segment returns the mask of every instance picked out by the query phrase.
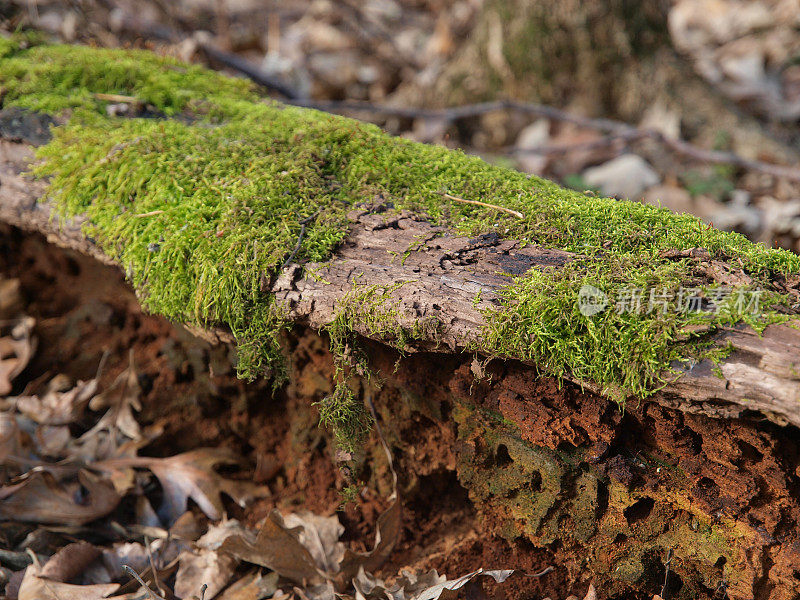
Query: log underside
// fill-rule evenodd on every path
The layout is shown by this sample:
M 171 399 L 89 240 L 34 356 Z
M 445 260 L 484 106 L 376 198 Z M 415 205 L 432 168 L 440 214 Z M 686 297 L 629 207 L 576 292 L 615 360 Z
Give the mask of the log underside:
M 511 360 L 491 362 L 480 380 L 470 354 L 421 351 L 403 356 L 383 343 L 361 340 L 382 386 L 354 378 L 354 393 L 373 402 L 399 473 L 406 525 L 396 567 L 407 566 L 411 547 L 435 552 L 440 542 L 427 528 L 432 519 L 442 519 L 450 543 L 442 552 L 456 564 L 466 552 L 478 557 L 477 566 L 519 567 L 534 573 L 551 564 L 556 571 L 545 579 L 521 578 L 497 591 L 505 598 L 560 597 L 594 582 L 603 598 L 650 598 L 662 588 L 668 556 L 672 557 L 665 595 L 668 599 L 711 598 L 794 600 L 800 593 L 800 538 L 800 474 L 797 469 L 800 447 L 796 429 L 748 419 L 722 419 L 680 411 L 656 402 L 631 403 L 624 413 L 608 398 L 539 375 L 530 366 Z M 214 383 L 187 407 L 185 397 L 201 392 L 184 387 L 179 394 L 167 374 L 175 355 L 193 355 L 195 375 L 204 373 L 230 353 L 175 331 L 162 318 L 142 314 L 119 270 L 76 253 L 48 247 L 37 235 L 25 236 L 0 223 L 0 273 L 19 278 L 32 301 L 32 315 L 43 320 L 40 345 L 50 357 L 63 355 L 59 340 L 81 349 L 81 361 L 91 375 L 106 348 L 114 349 L 106 369 L 125 368 L 131 352 L 142 376 L 158 383 L 141 398 L 147 415 L 171 423 L 163 435 L 193 445 L 186 429 L 208 417 L 208 406 L 221 406 L 220 427 L 236 430 L 243 446 L 283 448 L 273 459 L 283 466 L 285 479 L 302 475 L 307 499 L 336 492 L 312 486 L 319 469 L 334 469 L 320 444 L 315 403 L 331 392 L 334 365 L 327 341 L 309 327 L 296 327 L 286 342 L 292 365 L 291 384 L 265 403 L 266 384 L 243 385 L 218 374 L 211 376 Z M 389 474 L 382 449 L 377 443 L 366 446 L 365 455 L 353 469 L 382 494 L 388 494 Z M 224 410 L 240 411 L 223 389 L 248 397 L 246 417 L 229 415 Z M 105 306 L 115 318 L 95 322 L 85 317 L 88 306 Z M 72 339 L 66 330 L 81 321 L 81 340 Z M 53 369 L 54 365 L 44 361 L 37 369 Z

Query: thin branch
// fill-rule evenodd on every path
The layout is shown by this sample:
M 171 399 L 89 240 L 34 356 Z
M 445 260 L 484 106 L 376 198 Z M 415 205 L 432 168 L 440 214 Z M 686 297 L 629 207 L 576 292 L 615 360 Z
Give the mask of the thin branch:
M 107 93 L 97 93 L 93 94 L 96 99 L 104 101 L 120 103 L 142 104 L 141 100 L 133 96 Z
M 161 587 L 158 578 L 158 573 L 150 546 L 151 542 L 145 534 L 144 540 L 149 562 L 153 575 L 153 582 L 155 587 L 159 594 L 164 595 L 164 592 Z
M 532 574 L 526 573 L 522 573 L 525 577 L 534 578 L 539 578 L 554 571 L 556 569 L 552 566 L 548 566 L 541 571 L 537 573 Z
M 297 242 L 291 253 L 284 262 L 281 267 L 281 271 L 292 262 L 299 251 L 303 241 L 308 224 L 314 220 L 320 211 L 316 211 L 315 213 L 305 218 L 300 221 L 301 227 Z
M 201 40 L 198 43 L 198 47 L 205 52 L 208 57 L 221 63 L 230 68 L 243 74 L 256 83 L 270 90 L 275 91 L 291 101 L 296 101 L 300 96 L 299 92 L 290 87 L 264 71 L 256 65 L 238 55 L 221 49 L 209 42 Z
M 523 220 L 525 216 L 521 213 L 512 209 L 480 201 L 464 199 L 447 193 L 442 193 L 442 196 L 453 201 L 490 208 L 495 210 L 504 212 L 512 215 Z
M 631 140 L 648 138 L 656 141 L 675 153 L 702 162 L 714 164 L 729 164 L 746 170 L 758 172 L 793 181 L 800 181 L 800 169 L 746 158 L 732 152 L 728 152 L 704 149 L 682 140 L 669 138 L 659 131 L 652 129 L 640 128 L 621 122 L 609 119 L 582 117 L 550 106 L 512 101 L 496 101 L 442 109 L 426 109 L 375 105 L 363 102 L 291 100 L 291 104 L 332 112 L 364 112 L 413 119 L 422 118 L 449 122 L 497 111 L 510 110 L 562 122 L 567 122 L 583 128 L 596 130 L 610 134 L 607 138 L 590 143 L 601 146 L 615 139 Z M 552 148 L 508 149 L 506 154 L 542 154 L 555 153 Z M 568 151 L 567 147 L 554 149 L 558 152 Z
M 124 570 L 136 580 L 147 592 L 150 600 L 166 600 L 164 597 L 160 596 L 153 591 L 144 581 L 138 574 L 135 570 L 134 570 L 128 565 L 122 565 L 123 570 Z
M 136 218 L 143 218 L 157 215 L 162 214 L 166 211 L 162 210 L 153 210 L 153 211 L 137 214 L 133 216 Z

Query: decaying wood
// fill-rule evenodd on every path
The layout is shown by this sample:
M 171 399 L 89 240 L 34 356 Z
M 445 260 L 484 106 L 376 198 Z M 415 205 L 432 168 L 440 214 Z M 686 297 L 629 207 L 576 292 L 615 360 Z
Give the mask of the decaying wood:
M 360 290 L 373 286 L 389 292 L 397 323 L 408 330 L 423 322 L 422 339 L 412 349 L 458 353 L 479 340 L 484 323 L 483 312 L 498 303 L 498 293 L 513 277 L 532 269 L 558 269 L 571 259 L 571 254 L 560 250 L 527 246 L 492 233 L 474 238 L 459 237 L 409 214 L 384 213 L 379 205 L 353 211 L 350 235 L 329 262 L 307 265 L 289 264 L 272 284 L 266 281 L 262 291 L 274 293 L 293 321 L 319 328 L 332 321 L 338 308 Z M 779 423 L 800 425 L 800 321 L 768 327 L 761 337 L 743 325 L 717 334 L 717 343 L 734 349 L 717 368 L 708 360 L 691 366 L 675 365 L 678 372 L 656 398 L 661 402 L 688 412 L 700 412 L 719 417 L 764 416 Z M 0 220 L 27 231 L 42 233 L 51 243 L 80 252 L 108 264 L 114 262 L 80 232 L 80 222 L 54 219 L 47 202 L 39 202 L 47 185 L 24 175 L 33 159 L 32 143 L 41 142 L 15 133 L 0 122 Z M 356 323 L 357 333 L 374 338 L 375 333 Z

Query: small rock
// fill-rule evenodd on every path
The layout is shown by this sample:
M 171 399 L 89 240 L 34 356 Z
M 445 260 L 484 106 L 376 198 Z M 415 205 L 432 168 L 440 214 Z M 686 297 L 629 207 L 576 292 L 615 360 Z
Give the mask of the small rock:
M 659 185 L 650 188 L 645 191 L 643 199 L 645 203 L 666 208 L 676 213 L 693 213 L 693 205 L 691 196 L 688 191 L 683 188 L 672 185 Z
M 549 139 L 549 135 L 550 123 L 545 119 L 539 119 L 526 127 L 520 132 L 515 145 L 517 150 L 527 150 L 540 148 L 546 145 Z M 517 155 L 517 162 L 520 170 L 525 172 L 539 175 L 543 173 L 548 163 L 548 158 L 546 155 L 533 153 L 521 153 Z
M 578 128 L 569 124 L 562 124 L 555 135 L 550 138 L 549 145 L 559 147 L 571 147 L 569 151 L 556 156 L 549 166 L 550 170 L 557 176 L 561 178 L 579 173 L 590 166 L 601 164 L 612 159 L 618 155 L 621 149 L 616 143 L 591 145 L 595 142 L 600 141 L 603 136 L 599 131 Z
M 626 154 L 598 166 L 586 170 L 583 174 L 584 181 L 590 186 L 599 188 L 604 195 L 633 199 L 638 198 L 644 190 L 659 183 L 661 179 L 656 172 L 643 158 L 633 154 Z
M 724 74 L 735 82 L 753 85 L 766 85 L 764 82 L 766 75 L 764 65 L 765 61 L 763 50 L 754 44 L 751 44 L 749 48 L 743 49 L 739 52 L 730 51 L 723 54 L 719 61 L 720 66 Z
M 640 126 L 645 129 L 651 129 L 659 132 L 665 137 L 669 139 L 678 139 L 680 135 L 681 118 L 679 112 L 671 109 L 661 102 L 657 102 L 646 110 L 641 122 Z

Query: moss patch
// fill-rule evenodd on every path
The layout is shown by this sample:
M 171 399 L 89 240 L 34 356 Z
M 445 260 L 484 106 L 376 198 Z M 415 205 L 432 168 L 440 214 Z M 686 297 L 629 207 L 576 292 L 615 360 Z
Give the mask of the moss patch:
M 577 311 L 576 296 L 585 282 L 605 290 L 655 285 L 674 288 L 689 280 L 690 261 L 661 258 L 662 251 L 702 247 L 716 257 L 735 261 L 761 286 L 777 274 L 800 273 L 800 256 L 751 243 L 741 235 L 713 230 L 696 218 L 645 205 L 582 195 L 541 179 L 491 165 L 465 153 L 391 137 L 374 126 L 312 110 L 289 107 L 261 97 L 249 83 L 145 52 L 54 46 L 25 47 L 17 38 L 0 41 L 0 79 L 5 105 L 58 113 L 65 119 L 50 143 L 40 149 L 38 175 L 51 177 L 49 196 L 62 216 L 87 215 L 86 233 L 125 266 L 147 309 L 179 321 L 202 325 L 227 324 L 238 338 L 241 374 L 248 378 L 281 366 L 279 336 L 285 322 L 272 298 L 261 292 L 295 247 L 303 220 L 308 220 L 296 261 L 325 261 L 347 233 L 348 212 L 354 204 L 380 197 L 401 209 L 410 209 L 465 236 L 494 231 L 506 237 L 578 253 L 579 258 L 563 270 L 526 273 L 506 293 L 502 307 L 487 314 L 486 334 L 477 351 L 535 361 L 544 372 L 590 379 L 622 394 L 645 395 L 658 386 L 669 361 L 702 353 L 696 340 L 681 331 L 702 321 L 712 332 L 715 325 L 744 317 L 731 309 L 710 317 L 678 313 L 617 314 L 612 310 L 588 319 Z M 332 326 L 340 341 L 355 322 L 373 325 L 392 342 L 402 346 L 408 333 L 380 329 L 391 307 L 380 309 L 381 295 L 373 291 L 369 302 L 351 302 Z M 133 97 L 149 109 L 137 119 L 107 116 L 107 94 Z M 441 192 L 500 205 L 524 213 L 524 220 L 446 199 Z M 768 302 L 787 304 L 787 299 L 771 293 Z

